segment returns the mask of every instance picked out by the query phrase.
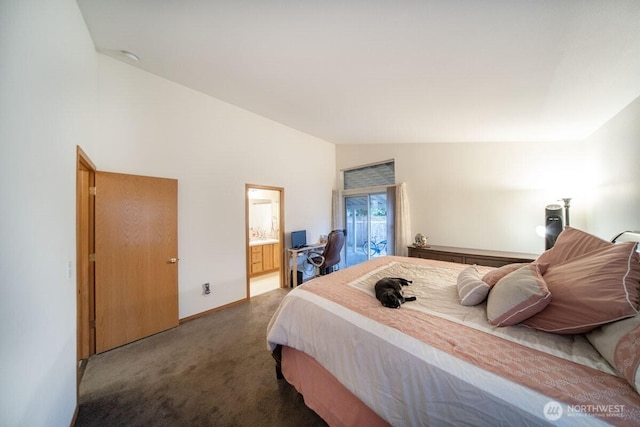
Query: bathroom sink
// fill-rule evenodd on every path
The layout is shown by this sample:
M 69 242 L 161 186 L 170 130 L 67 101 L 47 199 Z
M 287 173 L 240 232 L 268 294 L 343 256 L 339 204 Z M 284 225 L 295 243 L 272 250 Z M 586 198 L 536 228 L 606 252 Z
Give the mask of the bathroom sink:
M 257 239 L 259 240 L 254 240 L 250 241 L 249 246 L 256 246 L 261 245 L 274 244 L 279 242 L 279 240 L 277 239 Z

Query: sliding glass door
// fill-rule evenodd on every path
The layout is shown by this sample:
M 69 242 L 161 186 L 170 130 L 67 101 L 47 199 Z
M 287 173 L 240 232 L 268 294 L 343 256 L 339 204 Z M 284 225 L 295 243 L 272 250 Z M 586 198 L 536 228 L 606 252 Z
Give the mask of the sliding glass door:
M 347 266 L 351 266 L 372 258 L 387 255 L 388 233 L 389 226 L 387 212 L 388 207 L 387 198 L 387 193 L 370 193 L 368 194 L 345 197 L 345 224 L 347 228 L 345 258 Z

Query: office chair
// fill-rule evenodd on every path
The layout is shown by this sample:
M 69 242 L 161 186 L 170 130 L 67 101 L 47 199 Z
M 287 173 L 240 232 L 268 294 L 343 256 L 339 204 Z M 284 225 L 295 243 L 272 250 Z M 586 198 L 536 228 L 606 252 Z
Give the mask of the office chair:
M 330 232 L 327 238 L 327 242 L 322 253 L 311 253 L 307 259 L 309 263 L 310 263 L 319 269 L 319 275 L 325 275 L 334 271 L 334 267 L 339 264 L 341 251 L 344 245 L 345 241 L 346 230 L 335 230 Z

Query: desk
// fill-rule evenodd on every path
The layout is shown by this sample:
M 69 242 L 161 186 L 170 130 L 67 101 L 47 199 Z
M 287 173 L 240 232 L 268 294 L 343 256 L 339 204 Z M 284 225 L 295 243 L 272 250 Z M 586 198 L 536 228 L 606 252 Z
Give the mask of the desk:
M 305 255 L 305 259 L 309 252 L 316 251 L 319 249 L 323 249 L 326 245 L 326 243 L 318 243 L 316 244 L 312 244 L 300 249 L 287 248 L 288 257 L 287 258 L 287 273 L 286 278 L 288 286 L 295 288 L 298 284 L 298 258 L 299 254 Z

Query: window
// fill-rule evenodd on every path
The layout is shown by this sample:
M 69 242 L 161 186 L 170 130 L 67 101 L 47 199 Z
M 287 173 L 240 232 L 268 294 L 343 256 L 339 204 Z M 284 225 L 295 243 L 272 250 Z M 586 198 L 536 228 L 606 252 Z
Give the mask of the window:
M 344 190 L 350 190 L 362 188 L 384 186 L 391 186 L 395 185 L 395 168 L 394 161 L 390 161 L 388 162 L 361 167 L 344 171 Z

